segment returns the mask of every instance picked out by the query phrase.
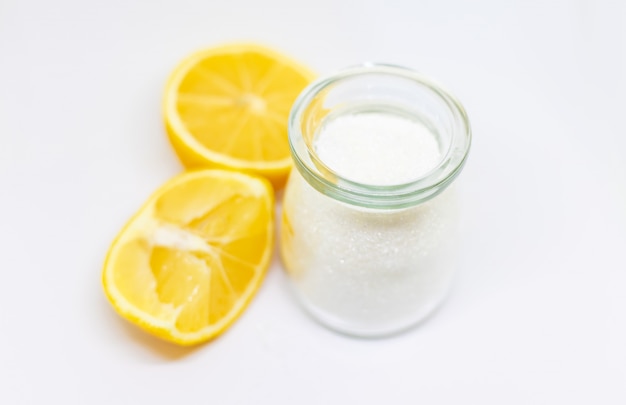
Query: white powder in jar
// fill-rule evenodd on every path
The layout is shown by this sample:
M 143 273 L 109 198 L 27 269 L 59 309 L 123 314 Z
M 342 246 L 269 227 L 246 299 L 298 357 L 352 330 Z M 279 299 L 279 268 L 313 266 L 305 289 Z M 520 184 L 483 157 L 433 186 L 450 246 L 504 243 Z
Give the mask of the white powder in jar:
M 294 169 L 285 195 L 281 244 L 283 258 L 300 300 L 309 311 L 324 323 L 342 332 L 366 336 L 384 335 L 410 326 L 429 314 L 441 301 L 447 292 L 453 269 L 450 252 L 456 212 L 449 190 L 418 206 L 399 210 L 367 209 L 337 201 L 314 189 Z M 324 125 L 314 142 L 315 151 L 322 162 L 343 177 L 366 184 L 385 185 L 401 184 L 416 179 L 433 169 L 442 157 L 436 137 L 418 121 L 386 113 L 362 113 L 342 116 Z
M 315 151 L 322 162 L 341 176 L 351 180 L 370 185 L 390 185 L 406 183 L 426 173 L 436 166 L 441 157 L 437 140 L 429 130 L 420 122 L 387 113 L 363 113 L 341 116 L 325 125 L 316 138 L 314 144 Z

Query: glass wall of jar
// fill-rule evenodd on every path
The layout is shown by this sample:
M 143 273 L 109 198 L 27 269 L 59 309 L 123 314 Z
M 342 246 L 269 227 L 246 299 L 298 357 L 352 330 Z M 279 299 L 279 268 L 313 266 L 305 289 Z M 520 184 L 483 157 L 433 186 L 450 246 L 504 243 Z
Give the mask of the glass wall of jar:
M 324 325 L 341 332 L 364 337 L 382 336 L 395 333 L 419 323 L 439 306 L 448 292 L 455 270 L 457 200 L 452 185 L 465 163 L 471 142 L 471 131 L 465 110 L 456 99 L 430 80 L 411 70 L 395 66 L 369 64 L 348 69 L 318 80 L 305 89 L 293 106 L 289 123 L 289 139 L 295 166 L 286 187 L 283 208 L 280 241 L 281 254 L 289 278 L 298 299 L 306 310 Z

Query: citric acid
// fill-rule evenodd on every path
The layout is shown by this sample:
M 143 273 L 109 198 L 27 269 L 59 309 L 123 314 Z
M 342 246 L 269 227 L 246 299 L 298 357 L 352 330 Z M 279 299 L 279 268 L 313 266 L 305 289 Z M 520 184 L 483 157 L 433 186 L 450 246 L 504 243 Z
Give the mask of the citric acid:
M 376 210 L 357 207 L 335 201 L 314 189 L 294 170 L 285 196 L 284 215 L 292 236 L 284 241 L 283 252 L 294 281 L 297 294 L 305 307 L 317 317 L 340 331 L 362 335 L 376 335 L 408 327 L 435 308 L 446 293 L 452 273 L 451 256 L 446 254 L 454 224 L 453 203 L 448 192 L 418 206 L 400 210 Z M 371 185 L 397 185 L 416 179 L 434 168 L 443 156 L 437 138 L 419 121 L 387 113 L 363 113 L 341 116 L 325 124 L 313 142 L 317 156 L 329 169 L 347 179 Z
M 318 80 L 307 87 L 294 103 L 289 119 L 289 140 L 295 167 L 286 186 L 281 229 L 281 254 L 293 288 L 300 302 L 321 323 L 338 331 L 359 336 L 370 337 L 392 334 L 414 325 L 433 312 L 447 294 L 455 269 L 456 202 L 451 185 L 463 167 L 469 150 L 471 133 L 465 112 L 459 102 L 438 86 L 414 71 L 394 66 L 368 64 L 345 70 Z

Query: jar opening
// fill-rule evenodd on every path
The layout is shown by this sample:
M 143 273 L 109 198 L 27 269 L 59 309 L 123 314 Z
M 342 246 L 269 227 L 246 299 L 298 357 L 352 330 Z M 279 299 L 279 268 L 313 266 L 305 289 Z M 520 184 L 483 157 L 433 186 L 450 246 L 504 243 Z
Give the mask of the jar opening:
M 330 197 L 346 203 L 369 208 L 392 209 L 409 207 L 430 199 L 445 189 L 460 172 L 465 162 L 471 141 L 471 131 L 465 110 L 457 100 L 439 86 L 410 69 L 389 65 L 368 64 L 344 70 L 314 82 L 300 94 L 291 111 L 289 121 L 289 142 L 296 168 L 310 185 Z M 332 132 L 344 137 L 325 144 L 320 150 L 321 135 Z M 403 135 L 410 130 L 423 138 L 410 138 Z M 359 145 L 367 148 L 362 156 L 357 155 Z M 359 163 L 360 157 L 372 161 L 371 167 L 367 162 Z M 360 128 L 350 121 L 358 117 Z M 351 157 L 346 165 L 341 166 L 346 157 Z M 377 138 L 368 137 L 367 133 L 374 133 Z M 378 147 L 375 142 L 387 142 Z M 397 136 L 389 136 L 395 131 Z

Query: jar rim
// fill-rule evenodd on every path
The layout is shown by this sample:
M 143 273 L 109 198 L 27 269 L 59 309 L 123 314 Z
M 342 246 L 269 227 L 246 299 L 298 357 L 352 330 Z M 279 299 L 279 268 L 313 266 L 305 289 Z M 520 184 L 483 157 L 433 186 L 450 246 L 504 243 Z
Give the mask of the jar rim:
M 300 94 L 292 106 L 288 123 L 288 131 L 289 145 L 296 169 L 308 183 L 320 192 L 338 201 L 366 208 L 387 209 L 397 209 L 410 207 L 429 200 L 447 188 L 461 171 L 467 159 L 472 137 L 468 116 L 463 106 L 456 98 L 434 81 L 411 69 L 395 65 L 376 63 L 363 64 L 343 69 L 335 73 L 318 79 L 307 86 Z M 375 185 L 358 182 L 344 177 L 327 166 L 320 160 L 311 144 L 306 142 L 302 130 L 302 120 L 306 108 L 318 94 L 331 85 L 354 77 L 373 74 L 379 74 L 408 79 L 424 87 L 444 102 L 453 118 L 453 127 L 449 148 L 436 166 L 426 173 L 406 183 L 390 185 Z

